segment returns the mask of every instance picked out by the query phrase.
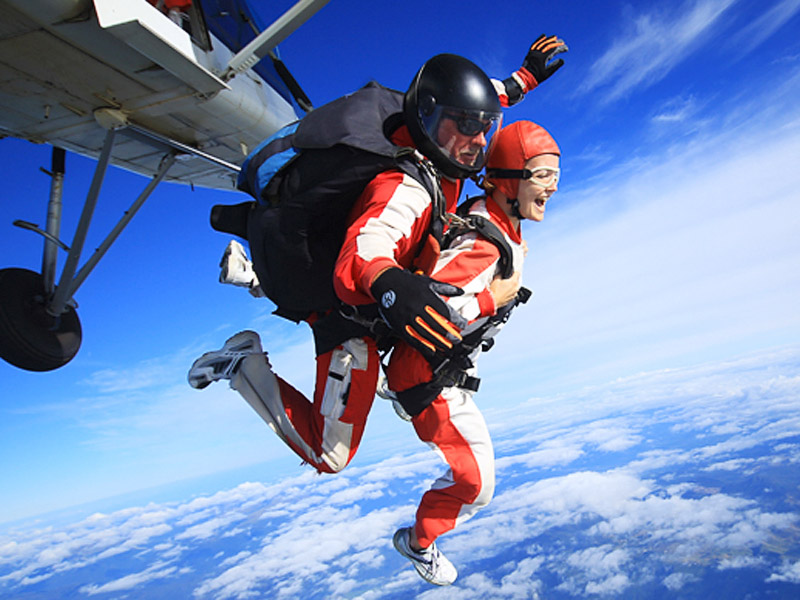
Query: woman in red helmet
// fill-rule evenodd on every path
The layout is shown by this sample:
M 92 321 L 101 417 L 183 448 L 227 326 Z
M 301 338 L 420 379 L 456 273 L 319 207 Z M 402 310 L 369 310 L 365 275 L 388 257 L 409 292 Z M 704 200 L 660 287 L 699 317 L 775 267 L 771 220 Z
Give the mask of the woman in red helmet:
M 409 559 L 423 578 L 436 585 L 449 585 L 456 579 L 457 570 L 436 547 L 434 540 L 471 516 L 490 501 L 494 490 L 494 456 L 488 428 L 472 397 L 477 386 L 465 382 L 477 381 L 473 364 L 481 345 L 476 343 L 459 384 L 449 385 L 442 381 L 425 358 L 409 345 L 400 344 L 393 350 L 387 375 L 389 388 L 409 415 L 420 439 L 435 448 L 451 468 L 422 497 L 413 527 L 401 528 L 395 533 L 394 544 L 398 551 Z M 460 287 L 465 294 L 444 299 L 470 323 L 462 333 L 466 340 L 474 330 L 484 342 L 496 334 L 513 306 L 520 290 L 520 275 L 526 247 L 521 235 L 520 220 L 543 221 L 548 200 L 556 190 L 559 177 L 560 150 L 548 132 L 532 122 L 522 121 L 512 124 L 498 132 L 488 158 L 485 182 L 486 195 L 470 205 L 469 214 L 481 216 L 499 228 L 510 251 L 514 275 L 505 279 L 498 275 L 501 252 L 498 245 L 473 230 L 459 235 L 441 255 L 431 275 L 434 279 Z

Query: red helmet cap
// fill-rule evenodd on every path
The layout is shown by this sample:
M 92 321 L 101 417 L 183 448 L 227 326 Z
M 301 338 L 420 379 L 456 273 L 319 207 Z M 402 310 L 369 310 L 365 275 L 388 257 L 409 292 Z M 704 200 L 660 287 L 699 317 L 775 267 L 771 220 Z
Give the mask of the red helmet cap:
M 542 127 L 530 121 L 517 121 L 501 129 L 495 136 L 486 164 L 487 172 L 491 169 L 508 169 L 519 170 L 524 169 L 526 162 L 536 156 L 543 154 L 551 154 L 560 155 L 560 150 L 557 144 L 550 134 Z M 487 176 L 486 180 L 502 192 L 510 199 L 517 199 L 519 185 L 519 179 L 492 178 Z

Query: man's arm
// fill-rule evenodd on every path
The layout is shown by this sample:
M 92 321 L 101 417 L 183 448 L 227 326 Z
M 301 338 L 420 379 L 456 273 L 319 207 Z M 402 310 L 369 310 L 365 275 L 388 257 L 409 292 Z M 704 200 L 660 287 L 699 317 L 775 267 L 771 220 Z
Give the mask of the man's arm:
M 369 304 L 376 301 L 370 290 L 376 278 L 387 269 L 393 267 L 410 268 L 418 242 L 428 230 L 431 212 L 430 198 L 426 190 L 412 178 L 398 171 L 381 173 L 368 185 L 351 212 L 351 220 L 335 267 L 334 278 L 334 288 L 340 299 L 347 304 L 354 305 Z
M 453 310 L 440 297 L 460 294 L 461 290 L 454 286 L 438 282 L 410 271 L 420 241 L 428 234 L 432 208 L 429 194 L 418 182 L 400 172 L 387 172 L 378 176 L 369 184 L 353 209 L 352 219 L 335 267 L 333 288 L 344 303 L 356 305 L 377 302 L 380 314 L 395 334 L 428 357 L 449 352 L 460 339 L 460 329 L 467 323 Z
M 568 51 L 565 42 L 555 36 L 547 36 L 543 33 L 532 44 L 524 60 L 521 68 L 502 81 L 492 80 L 499 97 L 503 106 L 512 106 L 522 100 L 525 94 L 532 90 L 555 73 L 564 63 L 563 58 L 554 59 L 558 54 Z

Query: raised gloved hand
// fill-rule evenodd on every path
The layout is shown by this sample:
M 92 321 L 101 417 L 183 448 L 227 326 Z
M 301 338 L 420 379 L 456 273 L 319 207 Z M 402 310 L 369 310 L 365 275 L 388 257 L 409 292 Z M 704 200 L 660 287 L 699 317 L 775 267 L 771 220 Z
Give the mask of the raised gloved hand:
M 463 290 L 455 286 L 435 280 L 423 275 L 417 275 L 400 268 L 390 268 L 379 275 L 371 285 L 371 293 L 378 303 L 379 312 L 393 332 L 429 358 L 437 354 L 447 354 L 461 339 L 460 331 L 466 324 L 466 320 L 445 303 L 440 296 L 453 296 L 462 294 Z
M 553 60 L 555 56 L 568 50 L 565 42 L 554 35 L 550 36 L 542 34 L 532 44 L 524 60 L 521 68 L 513 73 L 509 78 L 503 80 L 510 106 L 521 100 L 524 95 L 548 78 L 564 64 L 563 57 Z

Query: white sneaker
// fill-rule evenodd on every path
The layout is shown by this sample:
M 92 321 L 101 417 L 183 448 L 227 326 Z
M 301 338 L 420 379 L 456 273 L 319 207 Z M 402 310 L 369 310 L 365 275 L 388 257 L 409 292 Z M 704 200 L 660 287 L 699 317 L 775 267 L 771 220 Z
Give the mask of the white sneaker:
M 442 586 L 453 584 L 458 576 L 455 566 L 439 551 L 434 542 L 427 548 L 419 552 L 413 550 L 409 543 L 411 528 L 401 528 L 394 533 L 393 543 L 398 552 L 410 560 L 421 577 L 431 584 Z
M 194 362 L 188 373 L 188 382 L 193 388 L 202 389 L 211 383 L 223 379 L 230 379 L 236 371 L 242 359 L 251 354 L 263 352 L 258 334 L 252 331 L 242 331 L 229 338 L 220 350 L 205 353 Z
M 389 389 L 387 379 L 381 372 L 376 390 L 377 395 L 381 398 L 392 402 L 393 408 L 398 417 L 405 421 L 411 422 L 412 418 L 405 410 L 397 399 L 396 393 Z
M 220 283 L 230 284 L 241 287 L 247 288 L 254 297 L 264 297 L 258 278 L 253 268 L 252 262 L 248 258 L 243 246 L 235 240 L 231 240 L 225 250 L 219 265 L 221 269 L 219 279 Z

